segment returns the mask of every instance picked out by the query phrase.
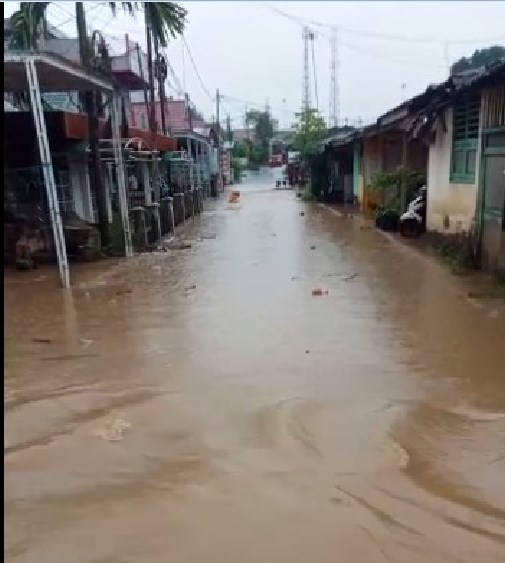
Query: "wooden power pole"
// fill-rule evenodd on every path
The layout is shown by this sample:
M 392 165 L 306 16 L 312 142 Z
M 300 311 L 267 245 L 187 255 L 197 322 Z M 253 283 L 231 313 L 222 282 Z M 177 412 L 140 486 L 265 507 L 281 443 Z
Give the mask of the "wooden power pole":
M 109 222 L 108 218 L 106 196 L 103 184 L 100 162 L 98 126 L 99 128 L 98 111 L 98 104 L 99 94 L 92 91 L 85 91 L 85 103 L 88 120 L 89 141 L 91 157 L 90 178 L 91 182 L 96 194 L 99 227 L 102 247 L 108 246 L 109 242 Z M 89 69 L 91 65 L 92 54 L 87 35 L 85 13 L 83 2 L 76 2 L 76 19 L 80 53 L 81 63 L 84 68 Z

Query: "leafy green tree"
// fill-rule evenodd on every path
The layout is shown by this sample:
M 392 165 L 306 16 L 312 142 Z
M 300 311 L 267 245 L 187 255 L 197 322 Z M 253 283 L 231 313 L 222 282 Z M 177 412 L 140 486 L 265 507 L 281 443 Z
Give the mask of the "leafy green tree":
M 248 156 L 248 146 L 244 143 L 236 143 L 233 148 L 233 156 L 236 158 L 247 158 Z
M 269 140 L 273 137 L 274 129 L 272 120 L 269 112 L 265 111 L 251 110 L 246 113 L 246 121 L 247 125 L 253 124 L 255 129 L 255 134 L 257 142 L 264 148 L 268 148 Z
M 497 45 L 475 51 L 470 57 L 463 57 L 454 63 L 451 67 L 451 75 L 453 75 L 465 71 L 474 69 L 492 63 L 500 61 L 505 61 L 505 47 Z
M 311 109 L 307 109 L 297 114 L 298 121 L 295 127 L 294 148 L 301 153 L 302 158 L 306 161 L 310 161 L 318 152 L 318 147 L 319 143 L 324 137 L 326 130 L 326 125 L 323 117 L 319 114 L 317 110 Z

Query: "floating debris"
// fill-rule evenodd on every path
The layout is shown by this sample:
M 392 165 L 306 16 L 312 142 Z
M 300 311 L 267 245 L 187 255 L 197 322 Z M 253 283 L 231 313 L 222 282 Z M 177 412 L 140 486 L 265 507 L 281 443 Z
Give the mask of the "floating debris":
M 303 216 L 301 217 L 305 216 L 305 212 L 301 211 L 303 212 L 300 212 L 300 216 Z
M 312 296 L 320 296 L 327 295 L 329 294 L 329 290 L 327 289 L 318 288 L 313 290 L 312 291 Z
M 344 280 L 345 282 L 350 281 L 358 276 L 358 273 L 354 273 L 344 278 Z
M 52 341 L 51 339 L 45 338 L 33 338 L 32 341 L 38 343 L 51 343 Z
M 90 353 L 84 353 L 80 354 L 70 354 L 59 356 L 44 357 L 40 360 L 47 361 L 56 361 L 76 359 L 95 357 L 98 357 L 98 354 Z
M 194 285 L 187 286 L 184 288 L 186 291 L 195 290 L 197 286 L 195 285 L 197 284 L 192 284 Z
M 90 346 L 89 345 L 93 343 L 94 341 L 90 339 L 81 338 L 80 341 L 84 349 L 85 347 L 85 349 Z
M 108 441 L 118 441 L 122 440 L 125 430 L 131 428 L 131 423 L 123 418 L 118 418 L 106 424 L 104 428 L 98 430 L 95 435 L 104 439 Z
M 316 248 L 315 244 L 314 246 L 313 244 L 310 248 L 311 250 L 315 250 Z
M 119 290 L 114 293 L 117 295 L 131 294 L 132 292 L 132 290 L 130 289 L 122 289 L 124 290 Z

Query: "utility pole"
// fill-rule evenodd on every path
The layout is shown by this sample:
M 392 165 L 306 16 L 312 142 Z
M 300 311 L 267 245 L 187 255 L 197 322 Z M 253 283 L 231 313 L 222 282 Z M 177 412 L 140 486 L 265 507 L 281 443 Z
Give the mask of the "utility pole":
M 231 120 L 229 113 L 227 116 L 227 133 L 228 141 L 231 142 L 232 140 Z
M 306 25 L 303 29 L 303 64 L 302 87 L 302 109 L 306 110 L 310 109 L 310 88 L 309 84 L 310 80 L 309 73 L 309 44 L 310 30 Z
M 219 88 L 216 91 L 216 119 L 217 123 L 216 128 L 216 141 L 217 145 L 218 167 L 218 190 L 221 190 L 222 180 L 221 161 L 220 138 L 220 97 Z
M 311 42 L 312 62 L 314 79 L 314 83 L 315 105 L 316 110 L 319 111 L 318 91 L 317 78 L 317 74 L 315 60 L 314 44 L 314 40 L 315 36 L 313 32 L 311 30 L 309 38 Z
M 154 81 L 153 64 L 152 41 L 152 26 L 149 14 L 149 10 L 145 9 L 145 16 L 146 39 L 147 47 L 148 69 L 148 74 L 150 98 L 150 105 L 149 118 L 150 130 L 153 137 L 156 132 L 155 115 L 155 94 Z
M 248 113 L 248 111 L 247 104 L 244 108 L 244 127 L 246 131 L 246 138 L 248 142 L 249 140 L 249 124 L 247 115 Z
M 102 248 L 108 246 L 109 242 L 109 226 L 106 196 L 101 174 L 98 128 L 99 123 L 98 116 L 98 105 L 99 95 L 93 91 L 86 91 L 84 96 L 86 111 L 88 115 L 88 131 L 91 160 L 90 175 L 90 182 L 94 189 L 96 196 L 99 228 Z M 91 66 L 91 59 L 92 55 L 90 45 L 88 40 L 86 26 L 85 11 L 83 2 L 76 2 L 75 6 L 76 12 L 76 20 L 79 43 L 80 57 L 82 66 L 88 70 Z
M 216 118 L 217 130 L 219 130 L 220 124 L 220 96 L 219 89 L 217 89 L 216 92 Z M 217 136 L 217 143 L 219 146 L 219 133 Z
M 190 131 L 193 131 L 192 116 L 192 115 L 189 98 L 189 94 L 187 93 L 185 93 L 186 106 L 188 114 L 189 124 Z
M 337 75 L 338 59 L 337 27 L 331 27 L 330 44 L 331 52 L 330 75 L 329 111 L 329 121 L 330 127 L 334 127 L 338 126 L 339 118 L 339 102 L 338 79 Z
M 164 58 L 159 51 L 159 43 L 158 38 L 156 34 L 153 35 L 154 43 L 154 50 L 155 62 L 157 73 L 157 77 L 159 98 L 161 118 L 161 130 L 163 135 L 166 135 L 167 131 L 166 125 L 165 110 L 165 85 L 164 83 L 166 79 L 165 70 L 163 67 Z

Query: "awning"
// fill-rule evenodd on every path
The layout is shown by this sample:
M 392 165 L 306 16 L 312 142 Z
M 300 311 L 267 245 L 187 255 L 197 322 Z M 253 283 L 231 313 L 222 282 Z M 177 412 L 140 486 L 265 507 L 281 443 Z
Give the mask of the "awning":
M 40 91 L 49 92 L 99 90 L 113 92 L 113 82 L 97 72 L 88 71 L 81 66 L 55 54 L 8 51 L 4 53 L 4 92 L 16 92 L 29 90 L 25 64 L 28 58 L 34 61 L 37 73 Z
M 111 99 L 110 103 L 114 144 L 114 151 L 117 173 L 121 215 L 125 240 L 125 252 L 128 257 L 132 255 L 131 241 L 122 154 L 119 142 L 120 124 L 120 106 L 118 93 L 112 82 L 96 72 L 89 72 L 81 66 L 53 54 L 41 53 L 6 51 L 4 55 L 4 92 L 28 92 L 33 116 L 45 186 L 47 196 L 61 282 L 64 288 L 70 288 L 69 266 L 58 198 L 43 106 L 41 92 L 83 91 L 95 90 L 109 93 Z

